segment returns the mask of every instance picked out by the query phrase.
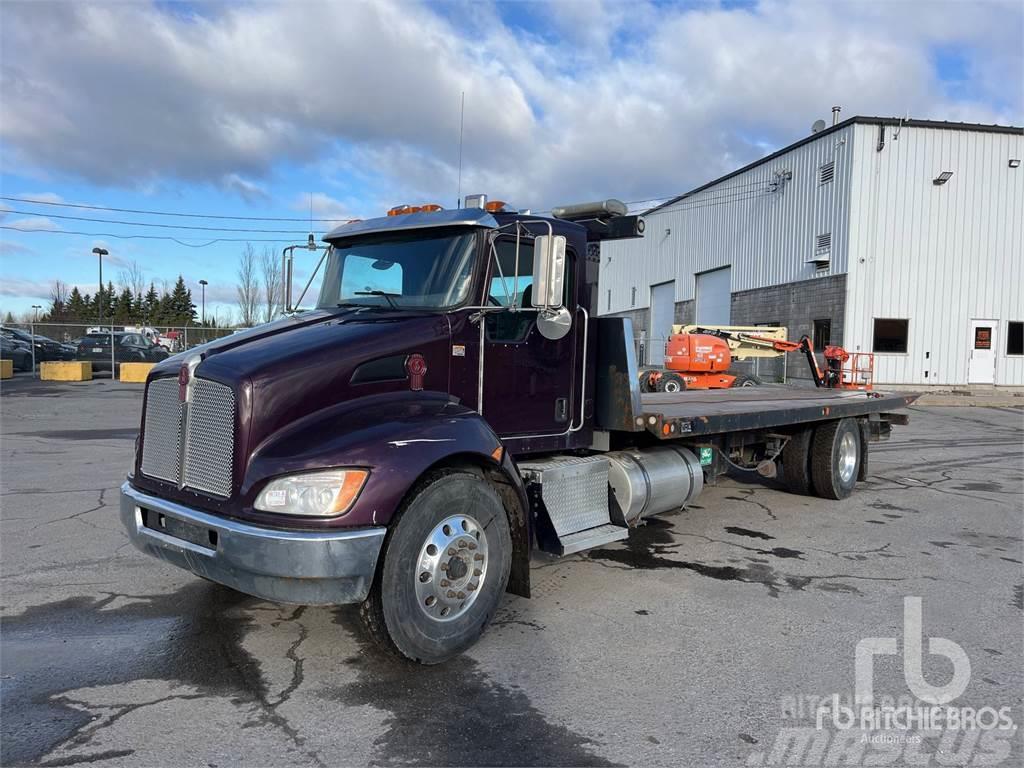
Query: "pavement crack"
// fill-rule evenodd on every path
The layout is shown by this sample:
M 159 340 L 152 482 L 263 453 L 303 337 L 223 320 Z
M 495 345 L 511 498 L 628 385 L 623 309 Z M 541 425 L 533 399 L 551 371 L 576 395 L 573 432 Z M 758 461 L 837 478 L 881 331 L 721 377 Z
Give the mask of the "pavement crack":
M 284 656 L 293 662 L 293 670 L 291 682 L 282 692 L 275 703 L 271 706 L 275 709 L 289 699 L 294 691 L 300 687 L 304 680 L 304 658 L 298 656 L 297 651 L 308 637 L 308 628 L 298 620 L 306 610 L 306 606 L 299 606 L 288 620 L 295 623 L 299 631 L 299 635 L 289 648 Z

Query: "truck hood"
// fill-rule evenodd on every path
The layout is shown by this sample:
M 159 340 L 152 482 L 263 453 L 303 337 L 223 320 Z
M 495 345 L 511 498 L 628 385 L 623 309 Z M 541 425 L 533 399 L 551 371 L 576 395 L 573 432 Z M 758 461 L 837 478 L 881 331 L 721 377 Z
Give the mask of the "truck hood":
M 200 351 L 205 355 L 195 374 L 229 385 L 236 391 L 241 432 L 250 451 L 280 429 L 308 415 L 344 401 L 385 392 L 408 391 L 411 385 L 404 371 L 404 360 L 410 353 L 422 354 L 428 363 L 423 389 L 447 393 L 450 334 L 448 319 L 443 315 L 373 310 L 344 310 L 308 313 L 264 326 L 206 345 Z M 181 358 L 172 367 L 181 367 Z

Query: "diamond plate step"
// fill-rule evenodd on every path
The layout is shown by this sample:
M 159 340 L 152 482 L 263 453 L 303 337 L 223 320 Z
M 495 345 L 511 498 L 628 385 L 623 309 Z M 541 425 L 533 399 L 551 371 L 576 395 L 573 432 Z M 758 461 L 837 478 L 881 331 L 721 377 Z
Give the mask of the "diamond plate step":
M 544 507 L 555 531 L 560 540 L 566 536 L 610 523 L 608 507 L 608 460 L 601 456 L 588 457 L 554 457 L 519 463 L 520 471 L 529 481 L 540 486 Z
M 628 538 L 628 528 L 612 524 L 607 524 L 560 537 L 563 555 L 570 554 Z

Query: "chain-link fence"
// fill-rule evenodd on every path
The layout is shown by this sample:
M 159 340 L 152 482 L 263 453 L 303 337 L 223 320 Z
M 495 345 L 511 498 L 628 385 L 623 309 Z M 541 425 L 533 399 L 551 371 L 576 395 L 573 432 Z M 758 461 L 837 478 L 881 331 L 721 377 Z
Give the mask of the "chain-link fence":
M 15 370 L 37 372 L 41 362 L 53 361 L 90 361 L 97 370 L 115 370 L 123 362 L 155 362 L 203 343 L 230 335 L 242 329 L 198 326 L 164 326 L 63 323 L 42 322 L 38 323 L 6 323 L 0 326 L 0 358 L 11 359 Z

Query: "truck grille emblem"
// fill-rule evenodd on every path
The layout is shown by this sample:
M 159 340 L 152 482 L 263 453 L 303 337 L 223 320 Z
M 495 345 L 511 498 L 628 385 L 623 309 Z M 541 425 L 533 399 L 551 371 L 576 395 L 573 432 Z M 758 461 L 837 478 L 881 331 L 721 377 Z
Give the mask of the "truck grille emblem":
M 178 394 L 179 402 L 184 403 L 187 399 L 187 393 L 190 376 L 190 372 L 188 363 L 183 363 L 179 371 L 178 378 Z

